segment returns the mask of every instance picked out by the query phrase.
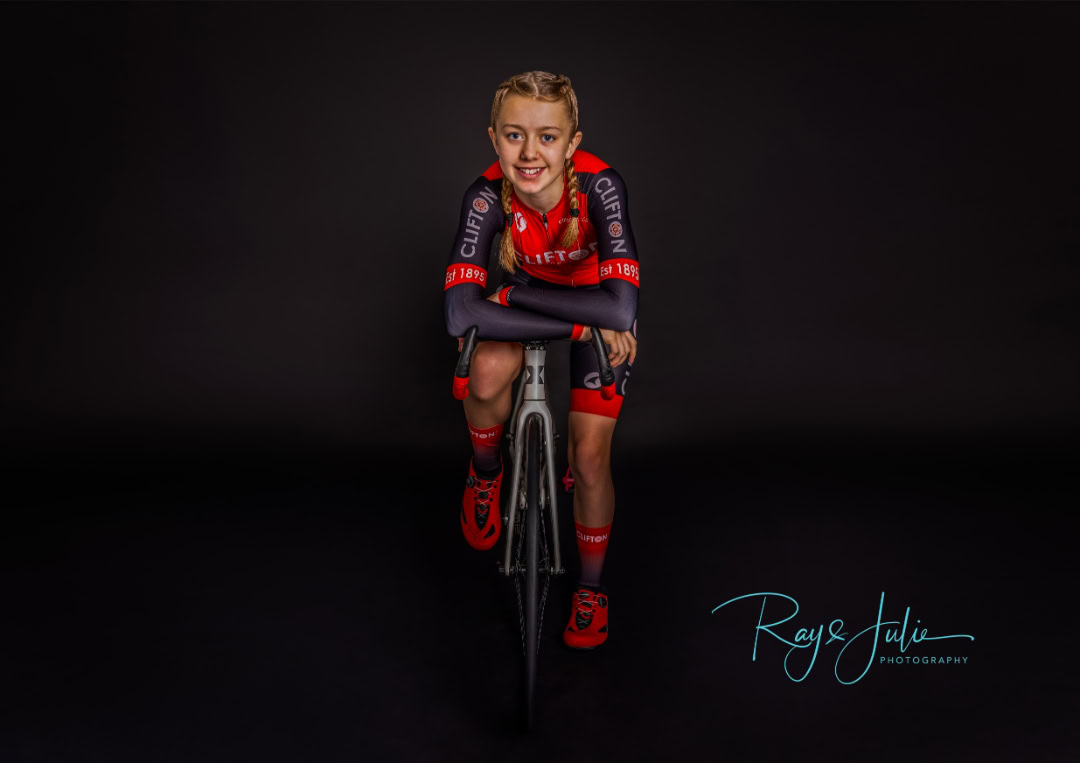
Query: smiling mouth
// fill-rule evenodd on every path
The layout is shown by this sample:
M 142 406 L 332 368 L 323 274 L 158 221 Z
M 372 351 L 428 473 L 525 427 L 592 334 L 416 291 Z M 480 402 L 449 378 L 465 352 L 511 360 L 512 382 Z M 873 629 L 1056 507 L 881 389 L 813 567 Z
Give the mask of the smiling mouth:
M 543 171 L 543 167 L 537 168 L 529 168 L 515 167 L 519 174 L 526 178 L 536 178 Z

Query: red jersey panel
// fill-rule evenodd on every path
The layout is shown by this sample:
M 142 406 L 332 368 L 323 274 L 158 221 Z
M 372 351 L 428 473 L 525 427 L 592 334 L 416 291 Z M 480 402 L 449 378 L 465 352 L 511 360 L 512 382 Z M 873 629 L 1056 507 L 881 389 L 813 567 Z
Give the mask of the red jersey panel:
M 539 212 L 525 205 L 513 191 L 511 198 L 512 219 L 511 232 L 519 267 L 530 275 L 551 283 L 567 286 L 597 285 L 600 280 L 600 270 L 596 253 L 598 244 L 595 230 L 588 214 L 588 194 L 579 188 L 577 193 L 579 212 L 579 236 L 569 248 L 562 247 L 561 243 L 564 232 L 571 219 L 568 184 L 564 174 L 562 195 L 556 207 L 546 213 Z M 610 167 L 593 154 L 578 150 L 572 158 L 576 173 L 595 173 Z M 483 175 L 490 180 L 501 180 L 504 175 L 497 160 Z M 579 187 L 582 179 L 579 175 Z

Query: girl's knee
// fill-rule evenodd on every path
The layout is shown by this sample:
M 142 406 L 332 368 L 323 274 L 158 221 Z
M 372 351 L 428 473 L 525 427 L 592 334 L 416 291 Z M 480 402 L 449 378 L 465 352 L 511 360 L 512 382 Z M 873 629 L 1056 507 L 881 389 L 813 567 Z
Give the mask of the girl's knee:
M 477 400 L 489 400 L 499 396 L 511 384 L 519 369 L 521 357 L 521 344 L 500 342 L 482 342 L 477 345 L 471 360 L 469 388 L 470 394 L 475 396 Z
M 591 439 L 580 439 L 571 443 L 568 454 L 571 468 L 575 481 L 580 480 L 584 485 L 590 486 L 599 484 L 610 477 L 610 443 L 601 439 L 593 438 Z

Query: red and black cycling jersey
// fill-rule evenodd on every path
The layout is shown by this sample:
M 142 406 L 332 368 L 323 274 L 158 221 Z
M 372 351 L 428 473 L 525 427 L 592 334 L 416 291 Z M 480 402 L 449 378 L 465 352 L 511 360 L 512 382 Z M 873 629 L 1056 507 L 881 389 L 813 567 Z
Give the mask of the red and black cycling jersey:
M 542 213 L 525 206 L 514 193 L 511 198 L 512 222 L 508 229 L 500 200 L 503 174 L 496 161 L 467 189 L 444 286 L 444 309 L 448 333 L 459 337 L 476 324 L 480 339 L 504 340 L 577 338 L 584 324 L 617 330 L 630 330 L 636 317 L 640 272 L 628 210 L 626 187 L 617 172 L 595 156 L 579 149 L 571 156 L 578 179 L 579 233 L 571 248 L 561 247 L 562 235 L 571 218 L 568 186 L 564 174 L 562 198 L 552 210 Z M 484 299 L 488 276 L 486 268 L 495 234 L 512 235 L 518 268 L 506 278 L 510 288 L 501 291 L 499 305 Z

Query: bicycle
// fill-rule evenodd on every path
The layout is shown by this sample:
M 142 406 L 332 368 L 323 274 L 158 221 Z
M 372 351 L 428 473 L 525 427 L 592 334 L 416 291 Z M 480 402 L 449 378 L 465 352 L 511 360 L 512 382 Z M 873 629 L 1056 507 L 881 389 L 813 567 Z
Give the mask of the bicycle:
M 505 547 L 502 561 L 498 562 L 499 573 L 513 579 L 517 596 L 523 653 L 522 719 L 526 731 L 532 727 L 537 663 L 544 610 L 551 579 L 564 573 L 559 542 L 554 451 L 555 432 L 547 402 L 544 378 L 547 340 L 523 341 L 525 359 L 506 436 L 513 455 L 512 479 L 508 484 L 509 511 L 503 513 Z M 477 326 L 467 330 L 455 371 L 453 386 L 454 397 L 462 401 L 468 394 L 469 369 L 476 344 Z M 592 326 L 590 341 L 598 359 L 602 397 L 608 401 L 615 396 L 615 376 L 608 359 L 608 351 L 598 328 Z M 550 512 L 550 537 L 543 519 L 545 506 Z

